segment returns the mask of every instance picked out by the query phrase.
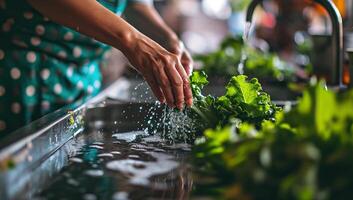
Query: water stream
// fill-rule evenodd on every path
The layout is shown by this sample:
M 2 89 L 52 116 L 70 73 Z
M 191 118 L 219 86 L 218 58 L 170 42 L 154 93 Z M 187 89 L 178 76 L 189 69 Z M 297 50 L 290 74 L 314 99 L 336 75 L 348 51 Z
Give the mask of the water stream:
M 239 74 L 244 74 L 244 70 L 245 64 L 247 57 L 246 50 L 246 46 L 248 43 L 248 41 L 251 29 L 251 22 L 246 22 L 245 25 L 243 34 L 242 38 L 243 40 L 244 46 L 241 52 L 241 58 L 237 69 Z

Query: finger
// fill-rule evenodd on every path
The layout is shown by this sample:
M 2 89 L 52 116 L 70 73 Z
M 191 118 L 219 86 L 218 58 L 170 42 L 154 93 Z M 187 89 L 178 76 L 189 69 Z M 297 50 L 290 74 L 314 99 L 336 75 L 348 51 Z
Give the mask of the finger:
M 159 101 L 162 103 L 166 103 L 164 102 L 166 101 L 164 95 L 155 78 L 153 74 L 152 73 L 148 73 L 144 75 L 145 80 L 146 80 L 150 87 L 152 91 L 158 100 Z
M 163 93 L 167 103 L 169 107 L 175 108 L 175 102 L 169 79 L 164 70 L 163 67 L 153 67 L 153 71 L 155 79 L 157 82 Z
M 186 51 L 184 51 L 181 57 L 181 63 L 185 70 L 188 76 L 190 76 L 193 70 L 193 62 L 192 58 L 188 52 Z
M 178 56 L 178 57 L 180 60 L 184 51 L 184 47 L 183 43 L 179 41 L 177 44 L 171 46 L 173 47 L 169 48 L 168 47 L 168 51 Z
M 171 63 L 175 63 L 174 66 L 172 65 L 165 67 L 166 74 L 167 74 L 172 87 L 175 101 L 175 105 L 179 108 L 181 111 L 184 105 L 184 97 L 183 80 L 181 76 L 181 75 L 177 69 L 178 68 L 180 64 L 177 58 L 175 58 L 176 62 L 169 62 Z
M 175 49 L 170 49 L 172 50 L 168 51 L 174 54 L 180 59 L 181 59 L 183 52 L 180 48 L 173 48 Z
M 192 92 L 190 86 L 189 80 L 189 76 L 187 74 L 185 68 L 180 64 L 182 63 L 178 63 L 177 68 L 176 68 L 178 71 L 182 79 L 183 83 L 184 99 L 186 103 L 187 106 L 191 107 L 193 102 Z

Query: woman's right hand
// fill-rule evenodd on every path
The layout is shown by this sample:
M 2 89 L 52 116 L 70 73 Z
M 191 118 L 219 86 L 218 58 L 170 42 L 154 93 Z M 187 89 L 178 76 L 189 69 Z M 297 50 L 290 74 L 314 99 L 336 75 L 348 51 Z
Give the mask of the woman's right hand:
M 128 39 L 128 43 L 123 50 L 124 53 L 132 65 L 144 78 L 150 86 L 154 94 L 160 102 L 165 102 L 171 107 L 176 107 L 181 110 L 185 103 L 188 107 L 192 105 L 192 94 L 187 73 L 181 63 L 179 57 L 175 54 L 171 53 L 152 40 L 140 33 L 137 33 Z

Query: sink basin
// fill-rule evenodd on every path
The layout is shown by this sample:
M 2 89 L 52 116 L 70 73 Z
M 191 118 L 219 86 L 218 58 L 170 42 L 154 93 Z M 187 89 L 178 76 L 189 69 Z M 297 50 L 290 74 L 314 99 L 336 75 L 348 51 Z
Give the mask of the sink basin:
M 155 107 L 155 99 L 143 83 L 129 81 L 126 87 L 119 87 L 111 93 L 107 93 L 76 108 L 64 108 L 45 117 L 16 132 L 10 137 L 0 143 L 0 199 L 117 199 L 180 199 L 199 198 L 192 193 L 194 183 L 204 179 L 204 177 L 194 176 L 191 166 L 190 153 L 191 147 L 185 143 L 172 144 L 160 138 L 157 134 L 152 135 L 146 129 L 150 126 L 149 120 L 160 122 L 160 126 L 154 127 L 157 132 L 165 131 L 163 124 L 163 106 Z M 212 199 L 207 193 L 203 193 L 207 198 Z
M 105 100 L 96 104 L 90 105 L 76 111 L 57 124 L 43 131 L 41 137 L 35 138 L 22 149 L 7 158 L 17 160 L 16 165 L 0 172 L 0 189 L 1 199 L 87 199 L 91 198 L 102 199 L 144 199 L 148 198 L 157 199 L 186 199 L 190 195 L 193 180 L 188 157 L 192 148 L 186 144 L 171 144 L 165 141 L 158 136 L 148 134 L 145 130 L 148 125 L 146 118 L 153 109 L 155 119 L 161 119 L 162 107 L 156 108 L 154 104 L 144 103 L 132 103 L 122 104 Z M 74 116 L 76 126 L 80 126 L 79 131 L 74 134 L 68 129 L 60 130 L 73 137 L 66 139 L 60 137 L 56 143 L 61 144 L 54 149 L 50 149 L 52 138 L 59 135 L 52 132 L 59 127 L 69 126 L 70 116 Z M 38 151 L 46 153 L 39 158 L 32 155 Z M 47 143 L 46 149 L 42 149 L 40 143 Z M 19 160 L 19 155 L 23 155 L 23 160 Z M 82 118 L 84 123 L 80 123 Z

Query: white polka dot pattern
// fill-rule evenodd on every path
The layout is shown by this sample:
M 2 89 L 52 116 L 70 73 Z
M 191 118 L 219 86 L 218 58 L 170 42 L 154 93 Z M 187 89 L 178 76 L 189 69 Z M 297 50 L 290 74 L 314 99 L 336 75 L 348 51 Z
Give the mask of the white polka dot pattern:
M 57 94 L 61 94 L 62 90 L 62 86 L 58 83 L 56 84 L 55 84 L 54 88 L 54 92 Z
M 69 103 L 73 101 L 74 99 L 75 98 L 71 96 L 67 98 L 67 102 Z
M 98 89 L 98 87 L 99 89 L 101 85 L 100 81 L 96 80 L 94 83 L 94 87 Z
M 12 18 L 8 19 L 4 22 L 2 26 L 2 30 L 5 32 L 9 32 L 10 31 L 13 24 L 14 24 L 14 20 L 15 19 Z
M 107 47 L 95 40 L 67 28 L 53 25 L 50 19 L 35 11 L 30 6 L 19 9 L 13 8 L 16 15 L 8 15 L 3 18 L 0 23 L 0 32 L 7 32 L 13 36 L 8 38 L 8 43 L 19 48 L 13 49 L 14 50 L 0 47 L 0 101 L 5 103 L 1 106 L 0 104 L 0 128 L 11 130 L 17 123 L 21 124 L 23 120 L 20 119 L 27 116 L 26 112 L 31 112 L 39 106 L 38 114 L 44 114 L 52 111 L 55 107 L 56 103 L 63 103 L 73 101 L 83 94 L 86 95 L 95 93 L 103 85 L 101 84 L 98 64 L 103 57 L 95 55 L 97 53 L 102 55 Z M 0 7 L 4 1 L 0 0 Z M 5 0 L 5 2 L 11 2 L 11 0 Z M 16 122 L 13 125 L 12 120 Z
M 81 81 L 79 81 L 76 86 L 78 89 L 82 89 L 83 87 L 83 82 Z
M 31 39 L 31 43 L 33 46 L 37 46 L 40 45 L 41 41 L 40 38 L 36 37 L 32 37 Z
M 58 53 L 58 57 L 64 59 L 68 56 L 67 55 L 65 51 L 59 51 Z
M 15 67 L 10 70 L 10 74 L 12 79 L 16 80 L 20 78 L 21 74 L 20 70 L 17 68 Z
M 33 18 L 33 13 L 31 12 L 25 12 L 23 15 L 25 19 L 29 20 Z
M 49 78 L 50 74 L 50 73 L 49 69 L 46 68 L 42 70 L 41 73 L 41 77 L 43 80 L 47 80 Z
M 35 29 L 36 33 L 39 35 L 43 35 L 45 33 L 45 29 L 43 25 L 37 25 Z
M 87 91 L 90 95 L 93 91 L 93 88 L 90 84 L 87 88 Z
M 50 108 L 50 103 L 47 101 L 43 101 L 41 104 L 42 109 L 47 110 Z
M 89 71 L 92 75 L 94 73 L 95 69 L 95 65 L 92 64 L 89 68 Z
M 3 85 L 2 87 L 0 84 L 0 96 L 3 96 L 4 95 L 6 91 Z
M 0 50 L 0 60 L 4 59 L 5 55 L 4 51 L 1 49 Z
M 36 54 L 33 52 L 28 52 L 26 56 L 27 61 L 30 63 L 34 63 L 36 60 Z
M 17 102 L 16 102 L 12 104 L 11 107 L 12 112 L 16 114 L 20 113 L 21 109 L 21 107 L 19 103 Z
M 81 48 L 79 47 L 74 47 L 73 52 L 74 57 L 77 58 L 81 56 L 82 52 Z
M 30 97 L 34 95 L 35 94 L 35 90 L 34 86 L 31 85 L 27 87 L 26 90 L 26 95 Z
M 64 36 L 64 40 L 69 41 L 71 41 L 73 38 L 73 33 L 71 32 L 67 32 Z
M 70 77 L 73 75 L 73 68 L 74 67 L 70 66 L 67 68 L 66 74 L 69 78 Z
M 0 131 L 2 131 L 6 129 L 6 123 L 2 120 L 0 120 Z

